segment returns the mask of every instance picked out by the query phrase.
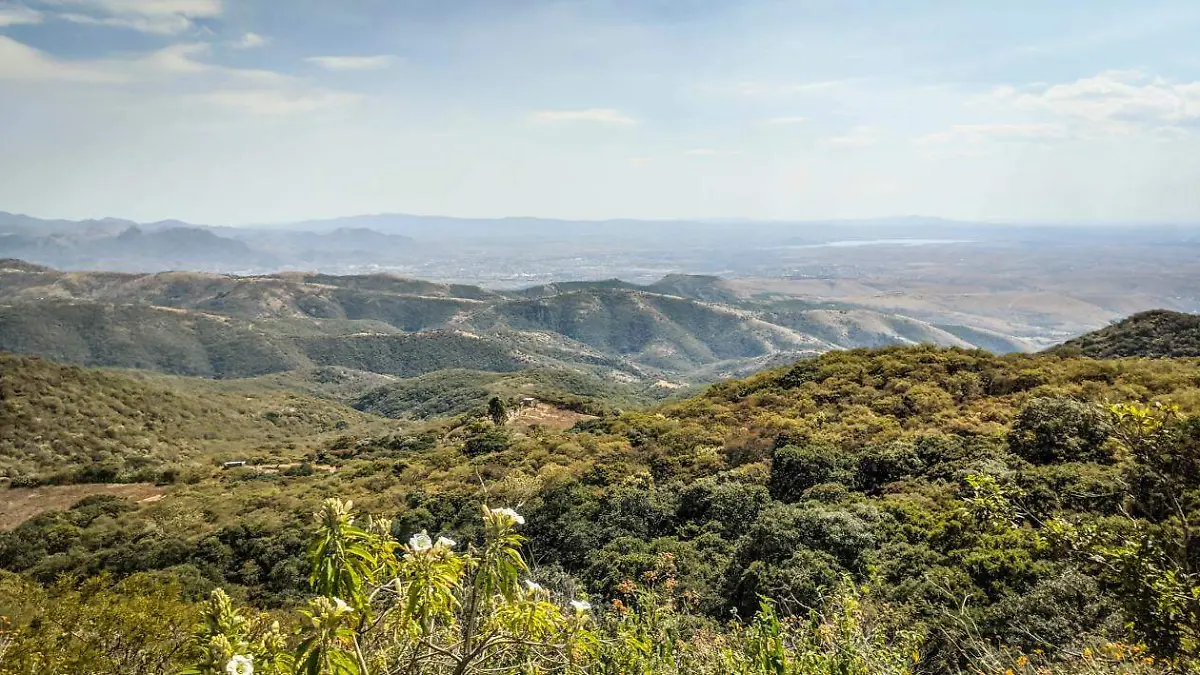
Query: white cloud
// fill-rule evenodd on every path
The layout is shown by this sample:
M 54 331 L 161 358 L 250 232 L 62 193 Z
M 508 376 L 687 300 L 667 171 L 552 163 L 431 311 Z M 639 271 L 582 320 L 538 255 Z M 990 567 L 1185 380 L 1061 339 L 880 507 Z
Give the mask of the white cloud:
M 1072 82 L 1052 85 L 1036 85 L 1021 89 L 1009 86 L 997 88 L 978 103 L 1000 107 L 1009 107 L 1025 111 L 1039 112 L 1090 123 L 1092 129 L 1109 132 L 1120 132 L 1178 126 L 1200 121 L 1200 82 L 1179 83 L 1139 70 L 1111 70 Z
M 22 5 L 0 5 L 0 27 L 3 27 L 22 24 L 38 24 L 42 22 L 44 16 L 39 12 L 31 9 Z
M 126 81 L 127 77 L 88 62 L 78 63 L 57 60 L 41 51 L 0 34 L 0 80 L 51 81 L 102 83 L 114 83 Z
M 202 59 L 212 54 L 212 45 L 208 43 L 178 43 L 133 59 L 97 61 L 98 65 L 129 79 L 142 80 L 205 76 L 211 81 L 276 86 L 299 82 L 296 78 L 272 71 L 226 67 Z
M 135 63 L 143 69 L 158 74 L 176 75 L 197 74 L 212 71 L 218 67 L 197 60 L 191 57 L 207 55 L 211 52 L 211 46 L 205 43 L 181 43 L 164 48 L 139 59 Z
M 341 71 L 360 70 L 375 70 L 390 67 L 397 59 L 391 55 L 375 55 L 373 56 L 324 56 L 310 57 L 305 60 L 327 70 Z
M 258 115 L 288 115 L 311 112 L 354 105 L 362 101 L 362 96 L 343 92 L 319 91 L 291 92 L 276 90 L 223 90 L 206 93 L 195 97 L 200 101 L 222 107 L 240 110 Z
M 985 124 L 955 125 L 945 131 L 928 134 L 914 139 L 917 143 L 935 145 L 966 144 L 979 144 L 991 141 L 1016 142 L 1034 142 L 1060 140 L 1068 137 L 1065 128 L 1057 124 L 1034 123 L 1032 124 Z
M 203 43 L 181 43 L 133 58 L 78 61 L 61 60 L 16 40 L 0 35 L 0 79 L 8 79 L 101 83 L 125 83 L 159 78 L 214 73 L 230 75 L 258 72 L 224 68 L 199 61 L 195 57 L 207 55 L 211 50 L 210 45 Z
M 802 116 L 781 116 L 764 120 L 764 124 L 771 125 L 793 125 L 806 123 L 808 119 Z
M 64 61 L 0 34 L 0 80 L 55 82 L 67 85 L 126 85 L 134 100 L 143 102 L 161 92 L 171 99 L 178 99 L 180 87 L 185 87 L 183 96 L 188 100 L 257 115 L 283 115 L 305 113 L 353 105 L 364 99 L 356 94 L 315 87 L 301 79 L 270 71 L 232 68 L 202 60 L 213 51 L 208 43 L 181 43 L 131 58 L 116 58 L 87 61 Z
M 540 123 L 577 122 L 586 122 L 615 125 L 629 125 L 636 124 L 637 120 L 617 110 L 609 108 L 594 108 L 578 110 L 549 110 L 535 111 L 531 116 L 534 122 Z
M 867 147 L 875 145 L 879 139 L 878 128 L 873 126 L 865 125 L 855 127 L 845 134 L 824 139 L 827 145 L 841 147 Z
M 170 15 L 175 14 L 196 17 L 216 17 L 223 13 L 223 0 L 57 0 L 57 2 L 93 7 L 115 14 L 126 13 L 138 13 L 146 15 Z
M 239 40 L 234 43 L 234 47 L 240 49 L 249 49 L 262 47 L 270 43 L 270 39 L 253 32 L 246 32 Z
M 177 15 L 198 18 L 214 18 L 220 16 L 224 9 L 223 0 L 43 0 L 46 4 L 77 7 L 90 13 L 102 13 L 112 15 L 171 16 Z
M 90 25 L 124 28 L 146 33 L 165 35 L 172 35 L 184 32 L 190 29 L 193 25 L 190 19 L 180 16 L 141 17 L 137 16 L 121 17 L 99 17 L 75 13 L 56 14 L 56 18 L 74 23 Z
M 690 149 L 684 152 L 685 155 L 692 156 L 715 156 L 721 154 L 718 150 L 710 148 L 693 148 L 695 149 Z
M 55 15 L 59 19 L 75 23 L 124 28 L 152 34 L 171 35 L 182 33 L 194 28 L 194 19 L 209 19 L 219 17 L 224 11 L 223 0 L 47 0 L 48 4 L 71 9 Z

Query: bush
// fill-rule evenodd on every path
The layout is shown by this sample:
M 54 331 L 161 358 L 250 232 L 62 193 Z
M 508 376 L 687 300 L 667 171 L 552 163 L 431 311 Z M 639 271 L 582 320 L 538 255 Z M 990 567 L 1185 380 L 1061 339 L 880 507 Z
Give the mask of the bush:
M 1022 408 L 1007 439 L 1012 452 L 1034 464 L 1046 464 L 1064 462 L 1101 462 L 1112 460 L 1104 445 L 1112 432 L 1105 413 L 1094 407 L 1068 398 L 1035 398 Z
M 317 595 L 308 602 L 294 636 L 282 631 L 278 622 L 240 610 L 223 590 L 215 590 L 203 608 L 187 652 L 193 663 L 184 672 L 196 675 L 222 675 L 255 672 L 270 675 L 365 675 L 390 671 L 375 664 L 408 664 L 412 671 L 436 675 L 467 675 L 532 673 L 682 675 L 752 675 L 837 673 L 841 675 L 909 675 L 918 659 L 919 634 L 901 627 L 895 614 L 871 605 L 831 575 L 822 554 L 799 550 L 792 560 L 752 582 L 756 588 L 773 589 L 786 596 L 813 600 L 810 622 L 782 622 L 771 602 L 755 600 L 748 623 L 721 631 L 689 627 L 687 609 L 695 601 L 679 585 L 679 557 L 673 552 L 648 553 L 641 542 L 630 542 L 621 565 L 641 578 L 620 583 L 615 591 L 621 596 L 604 612 L 571 590 L 545 587 L 528 576 L 531 572 L 520 550 L 522 517 L 510 509 L 483 509 L 485 536 L 476 544 L 464 545 L 419 531 L 402 544 L 375 526 L 376 520 L 355 518 L 349 503 L 330 498 L 316 516 L 320 525 L 310 549 L 310 583 Z M 566 582 L 561 574 L 541 576 Z M 820 597 L 826 588 L 831 602 Z
M 472 433 L 466 440 L 462 452 L 469 457 L 476 457 L 505 450 L 510 442 L 510 434 L 504 427 L 493 427 Z
M 30 488 L 39 486 L 41 484 L 41 480 L 37 477 L 32 475 L 19 475 L 12 478 L 9 483 L 9 488 Z
M 822 483 L 839 482 L 848 483 L 853 478 L 849 470 L 850 463 L 844 454 L 836 448 L 826 445 L 808 445 L 800 447 L 789 445 L 775 451 L 772 462 L 769 486 L 771 495 L 776 499 L 787 502 L 797 501 L 807 489 Z
M 918 474 L 925 467 L 916 447 L 911 444 L 903 442 L 894 442 L 887 445 L 870 447 L 859 457 L 857 465 L 857 485 L 864 491 L 870 491 L 901 478 Z

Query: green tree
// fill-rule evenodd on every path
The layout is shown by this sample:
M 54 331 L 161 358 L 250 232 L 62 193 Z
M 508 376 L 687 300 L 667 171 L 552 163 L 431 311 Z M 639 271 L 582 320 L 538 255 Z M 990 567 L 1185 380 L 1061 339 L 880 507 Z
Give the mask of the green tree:
M 506 450 L 511 440 L 508 430 L 502 427 L 489 427 L 475 431 L 468 436 L 463 447 L 463 453 L 470 457 L 475 457 Z
M 1125 521 L 1117 524 L 1084 522 L 1051 521 L 1050 535 L 1066 542 L 1116 590 L 1134 635 L 1148 644 L 1157 655 L 1175 659 L 1186 673 L 1200 668 L 1200 575 L 1194 525 L 1200 512 L 1200 420 L 1181 418 L 1175 406 L 1120 404 L 1110 407 L 1113 431 L 1130 456 L 1125 468 L 1129 514 Z
M 502 426 L 507 422 L 508 416 L 508 411 L 506 406 L 502 400 L 497 396 L 493 396 L 489 401 L 488 406 L 488 414 L 495 425 Z
M 1104 447 L 1111 432 L 1111 426 L 1105 414 L 1094 406 L 1066 398 L 1043 398 L 1034 398 L 1021 409 L 1008 436 L 1009 446 L 1012 452 L 1034 464 L 1107 461 L 1111 458 Z
M 806 490 L 818 484 L 834 482 L 848 483 L 853 477 L 849 462 L 844 452 L 827 445 L 815 445 L 795 446 L 789 445 L 775 450 L 772 461 L 769 488 L 771 495 L 776 499 L 787 502 L 798 501 Z
M 196 607 L 184 599 L 177 582 L 145 575 L 134 575 L 115 585 L 109 575 L 99 575 L 80 583 L 64 579 L 44 589 L 20 577 L 0 572 L 0 674 L 72 673 L 168 675 L 179 671 L 188 640 L 188 629 L 196 615 Z

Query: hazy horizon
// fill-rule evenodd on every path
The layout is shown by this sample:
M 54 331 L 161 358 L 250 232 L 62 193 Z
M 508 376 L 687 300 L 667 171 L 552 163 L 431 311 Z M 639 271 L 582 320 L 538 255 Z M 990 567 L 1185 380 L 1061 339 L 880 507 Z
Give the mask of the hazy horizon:
M 1128 220 L 1011 220 L 957 219 L 934 215 L 900 214 L 840 218 L 834 217 L 816 217 L 800 219 L 772 218 L 756 218 L 743 216 L 669 217 L 616 216 L 600 218 L 567 218 L 530 214 L 486 215 L 472 216 L 454 214 L 393 212 L 352 213 L 323 217 L 304 218 L 286 221 L 258 222 L 202 222 L 173 217 L 151 220 L 140 220 L 120 215 L 105 214 L 77 217 L 70 217 L 13 211 L 0 207 L 0 214 L 50 221 L 84 222 L 89 221 L 120 221 L 143 225 L 177 222 L 187 226 L 243 229 L 266 228 L 283 228 L 345 220 L 394 217 L 436 220 L 488 221 L 523 220 L 588 224 L 599 224 L 615 222 L 639 222 L 669 224 L 727 225 L 734 227 L 740 224 L 778 225 L 841 224 L 850 225 L 872 223 L 880 224 L 913 222 L 934 224 L 938 222 L 984 226 L 1112 228 L 1131 227 L 1200 227 L 1200 215 L 1194 220 L 1167 221 L 1150 219 L 1142 221 Z

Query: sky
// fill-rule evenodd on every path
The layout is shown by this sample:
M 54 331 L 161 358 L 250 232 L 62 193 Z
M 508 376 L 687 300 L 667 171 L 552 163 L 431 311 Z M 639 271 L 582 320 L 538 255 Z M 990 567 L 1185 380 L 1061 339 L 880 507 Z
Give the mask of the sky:
M 919 215 L 1007 222 L 1200 222 L 1200 6 L 1196 0 L 739 0 L 0 0 L 0 210 L 57 218 L 117 217 L 237 225 L 389 212 L 481 217 L 826 219 Z

